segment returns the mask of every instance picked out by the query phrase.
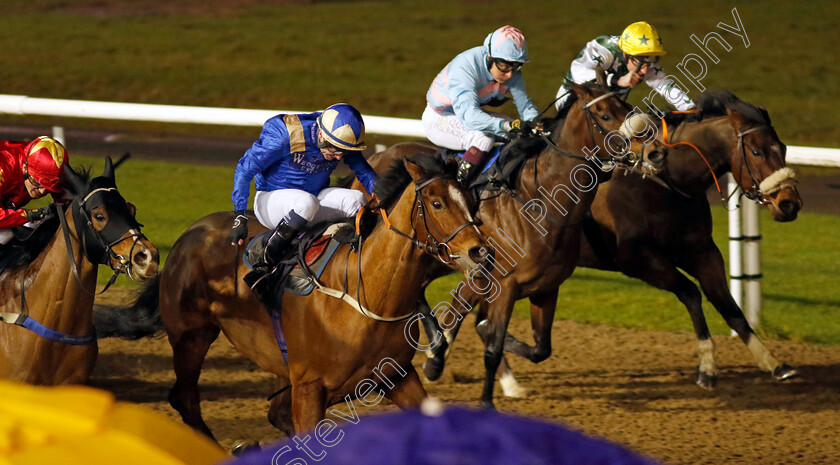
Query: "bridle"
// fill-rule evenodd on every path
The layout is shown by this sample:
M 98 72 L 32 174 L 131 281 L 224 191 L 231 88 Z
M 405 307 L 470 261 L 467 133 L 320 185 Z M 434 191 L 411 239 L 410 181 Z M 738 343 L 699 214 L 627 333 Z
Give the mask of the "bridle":
M 745 135 L 761 130 L 769 130 L 772 128 L 767 125 L 758 125 L 746 130 L 742 130 L 737 133 L 738 142 L 737 143 L 736 152 L 740 152 L 742 159 L 741 175 L 745 166 L 753 187 L 749 189 L 742 189 L 743 195 L 749 199 L 754 201 L 761 205 L 765 205 L 771 202 L 766 199 L 766 195 L 760 190 L 760 184 L 750 165 L 746 152 L 746 148 L 743 139 Z M 742 178 L 739 175 L 738 179 Z
M 423 189 L 433 182 L 440 179 L 438 175 L 415 185 L 415 197 L 412 208 L 411 215 L 413 225 L 418 214 L 422 220 L 427 240 L 423 241 L 410 236 L 393 226 L 388 219 L 384 209 L 377 207 L 387 227 L 392 231 L 409 240 L 416 246 L 424 250 L 446 265 L 452 264 L 453 259 L 459 258 L 458 254 L 453 254 L 448 243 L 458 235 L 464 229 L 471 226 L 478 226 L 477 221 L 468 221 L 462 224 L 440 242 L 435 235 L 442 238 L 444 234 L 440 232 L 434 221 L 430 221 L 428 210 L 423 193 Z
M 94 189 L 83 198 L 76 198 L 71 205 L 74 212 L 73 216 L 79 243 L 82 249 L 82 253 L 91 263 L 108 265 L 114 272 L 105 287 L 99 294 L 106 291 L 116 279 L 120 273 L 124 273 L 134 281 L 138 281 L 132 273 L 133 267 L 131 260 L 135 247 L 144 236 L 140 230 L 141 225 L 132 217 L 126 221 L 116 221 L 111 217 L 105 227 L 100 230 L 94 228 L 90 214 L 90 210 L 104 204 L 102 197 L 105 193 L 111 193 L 117 197 L 119 201 L 126 203 L 116 187 Z M 73 273 L 80 285 L 81 281 L 73 254 L 70 241 L 70 233 L 63 211 L 63 206 L 59 205 L 58 211 L 70 260 Z M 113 247 L 129 239 L 133 241 L 127 257 L 116 252 Z M 86 208 L 89 201 L 94 205 Z

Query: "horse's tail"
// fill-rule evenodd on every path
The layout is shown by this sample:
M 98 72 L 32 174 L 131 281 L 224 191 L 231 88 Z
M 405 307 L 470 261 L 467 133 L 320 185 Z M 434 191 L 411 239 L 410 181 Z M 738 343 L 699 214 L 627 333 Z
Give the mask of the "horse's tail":
M 158 276 L 143 287 L 134 303 L 127 307 L 121 307 L 105 305 L 95 305 L 93 311 L 93 323 L 98 339 L 113 337 L 117 337 L 129 340 L 135 340 L 156 335 L 164 329 L 159 312 L 159 299 L 160 277 Z

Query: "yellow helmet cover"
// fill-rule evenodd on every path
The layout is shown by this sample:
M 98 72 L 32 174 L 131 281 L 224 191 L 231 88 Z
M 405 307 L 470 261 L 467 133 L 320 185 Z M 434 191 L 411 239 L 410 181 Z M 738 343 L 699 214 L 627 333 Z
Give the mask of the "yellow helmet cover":
M 661 56 L 667 53 L 662 46 L 662 40 L 657 30 L 647 22 L 641 21 L 628 25 L 620 36 L 618 43 L 620 49 L 629 55 L 638 56 Z

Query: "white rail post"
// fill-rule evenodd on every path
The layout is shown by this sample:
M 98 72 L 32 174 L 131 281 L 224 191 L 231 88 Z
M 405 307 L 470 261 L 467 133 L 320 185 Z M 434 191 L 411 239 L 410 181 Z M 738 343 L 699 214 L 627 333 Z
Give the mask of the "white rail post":
M 742 275 L 741 232 L 741 215 L 739 205 L 740 193 L 740 189 L 732 174 L 729 173 L 725 175 L 726 183 L 728 218 L 729 254 L 730 291 L 734 300 L 739 307 L 742 307 L 743 299 Z M 732 332 L 733 336 L 737 335 L 733 330 Z
M 758 203 L 752 200 L 745 199 L 742 205 L 743 225 L 743 259 L 744 303 L 743 310 L 750 325 L 754 330 L 760 326 L 761 296 L 760 240 L 759 207 Z
M 66 148 L 66 145 L 64 129 L 62 126 L 52 126 L 52 137 L 60 143 Z

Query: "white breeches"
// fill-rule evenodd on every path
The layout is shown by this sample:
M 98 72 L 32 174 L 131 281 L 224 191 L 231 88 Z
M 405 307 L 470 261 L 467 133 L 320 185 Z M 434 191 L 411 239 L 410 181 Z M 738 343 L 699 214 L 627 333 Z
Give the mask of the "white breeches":
M 284 189 L 272 191 L 257 191 L 254 202 L 254 209 L 255 215 L 261 224 L 269 228 L 273 228 L 293 210 L 296 214 L 304 219 L 310 224 L 326 221 L 335 221 L 354 216 L 366 201 L 364 194 L 360 191 L 342 188 L 325 188 L 316 196 L 304 191 L 295 189 Z
M 456 115 L 441 115 L 427 105 L 422 117 L 424 131 L 428 139 L 436 145 L 454 150 L 465 150 L 471 147 L 475 147 L 483 152 L 488 152 L 492 147 L 495 141 L 493 134 L 475 130 L 466 129 Z

